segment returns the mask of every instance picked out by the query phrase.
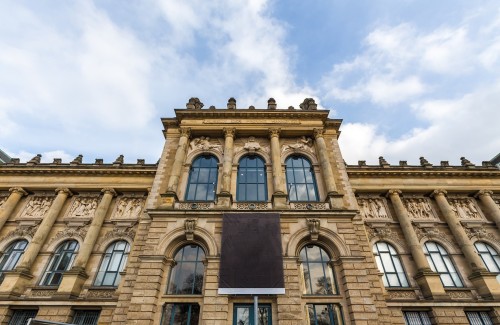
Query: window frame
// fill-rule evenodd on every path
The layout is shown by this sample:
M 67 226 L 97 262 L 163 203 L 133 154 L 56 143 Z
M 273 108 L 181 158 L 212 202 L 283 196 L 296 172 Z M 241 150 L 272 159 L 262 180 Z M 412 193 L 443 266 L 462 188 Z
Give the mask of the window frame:
M 384 286 L 388 288 L 409 288 L 410 284 L 403 264 L 399 255 L 394 246 L 389 243 L 385 241 L 377 241 L 373 246 L 372 251 L 375 257 L 376 263 L 379 269 L 379 271 L 383 273 L 383 278 Z M 390 261 L 392 264 L 393 272 L 386 271 L 386 266 L 380 252 L 379 244 L 385 244 L 387 247 L 387 252 L 381 252 L 389 254 Z M 392 274 L 396 275 L 399 285 L 394 286 L 390 283 L 388 275 Z M 395 264 L 399 264 L 400 269 L 403 271 L 397 273 L 397 265 Z M 402 278 L 406 284 L 405 286 L 402 280 Z
M 319 245 L 310 243 L 305 245 L 300 249 L 299 254 L 299 259 L 301 263 L 301 275 L 304 281 L 303 282 L 305 287 L 302 294 L 306 296 L 339 296 L 339 291 L 334 269 L 331 265 L 331 258 L 326 249 Z M 323 276 L 327 281 L 327 273 L 331 273 L 331 284 L 326 289 L 327 293 L 313 293 L 313 282 L 311 278 L 311 264 L 314 266 L 320 264 L 322 270 Z M 309 255 L 307 250 L 315 247 L 319 248 L 320 257 L 319 260 L 310 260 Z M 302 257 L 302 253 L 304 250 L 305 260 Z M 306 276 L 306 266 L 307 268 L 307 272 L 308 276 Z M 328 281 L 326 283 L 328 286 Z
M 100 316 L 101 310 L 81 309 L 76 309 L 75 308 L 74 313 L 72 320 L 72 324 L 75 325 L 97 325 Z M 77 318 L 82 318 L 81 320 Z M 90 314 L 93 313 L 94 315 Z M 86 319 L 89 318 L 91 319 Z
M 465 311 L 466 316 L 468 321 L 470 325 L 492 325 L 494 324 L 488 311 Z M 474 315 L 478 317 L 478 319 L 473 320 L 472 321 L 470 316 Z
M 125 268 L 128 258 L 130 251 L 130 244 L 128 241 L 121 239 L 123 240 L 117 240 L 109 244 L 106 249 L 102 258 L 98 269 L 96 275 L 93 285 L 97 287 L 118 287 L 121 280 L 121 276 L 120 274 Z M 120 259 L 117 270 L 109 270 L 110 266 L 112 263 L 114 256 L 119 255 L 117 254 L 121 254 Z M 108 274 L 114 274 L 114 279 L 112 285 L 103 284 Z M 125 243 L 125 247 L 121 250 L 117 250 L 116 247 L 118 243 Z M 105 261 L 107 261 L 107 264 L 104 271 L 102 269 Z
M 302 155 L 296 154 L 292 154 L 286 158 L 285 162 L 285 166 L 286 183 L 289 201 L 292 202 L 319 202 L 319 193 L 316 179 L 315 175 L 314 168 L 310 160 Z M 313 188 L 314 192 L 314 197 L 312 200 L 309 196 L 310 192 L 306 190 L 307 198 L 306 200 L 299 199 L 297 189 L 297 185 L 305 185 L 308 190 L 310 184 Z M 305 181 L 302 183 L 295 182 L 295 175 L 297 171 L 302 171 L 302 175 Z M 301 167 L 293 167 L 293 161 L 298 159 L 302 160 L 301 161 Z M 293 176 L 294 182 L 291 182 L 289 175 L 290 169 Z M 292 199 L 291 194 L 291 189 L 294 188 L 295 199 Z M 308 171 L 310 174 L 311 182 L 307 182 L 307 175 Z M 310 166 L 307 167 L 305 166 L 305 162 Z M 288 165 L 291 160 L 290 167 Z
M 11 242 L 7 247 L 0 258 L 0 284 L 3 280 L 5 272 L 14 270 L 17 265 L 22 257 L 26 249 L 29 244 L 28 240 L 24 239 L 18 239 Z M 22 250 L 16 247 L 17 246 L 23 243 L 25 244 Z M 16 260 L 13 262 L 14 258 Z M 7 269 L 6 267 L 7 264 Z
M 166 289 L 166 295 L 202 295 L 205 278 L 205 269 L 204 260 L 207 258 L 204 250 L 199 244 L 194 243 L 184 245 L 177 249 L 177 250 L 173 257 L 174 263 L 171 268 Z M 185 277 L 193 275 L 193 283 L 189 293 L 183 292 L 183 289 L 172 290 L 172 286 L 179 282 L 180 277 Z M 196 256 L 196 260 L 184 260 L 185 247 L 195 248 L 192 246 L 197 246 Z M 198 273 L 197 272 L 199 267 L 203 268 L 201 274 L 202 275 L 200 287 L 200 292 L 195 292 L 197 281 L 196 277 Z M 191 265 L 194 264 L 193 272 L 187 274 L 183 268 L 185 264 Z M 180 253 L 182 258 L 178 259 Z
M 497 275 L 497 280 L 500 280 L 500 256 L 495 248 L 489 244 L 483 241 L 477 241 L 473 244 L 477 252 L 481 258 L 488 271 L 492 273 L 496 273 Z M 484 245 L 486 250 L 487 251 L 482 251 L 478 246 L 478 244 Z M 490 259 L 488 263 L 486 259 L 485 258 L 485 256 L 488 255 Z M 491 262 L 494 263 L 494 267 L 496 267 L 496 270 L 491 270 L 493 269 L 491 263 Z
M 184 200 L 188 202 L 211 202 L 216 200 L 217 184 L 218 186 L 219 159 L 215 155 L 209 154 L 201 154 L 195 158 L 192 162 L 189 172 Z M 201 185 L 206 185 L 207 187 L 205 195 L 205 199 L 196 199 L 198 192 L 198 187 Z M 198 182 L 200 175 L 200 169 L 208 169 L 208 173 L 207 182 Z M 211 159 L 209 167 L 202 166 L 202 160 L 207 158 Z M 193 186 L 195 186 L 195 189 L 193 193 L 194 198 L 190 199 L 187 197 L 190 196 L 190 191 Z M 209 197 L 210 192 L 209 189 L 209 185 L 213 185 L 213 198 Z M 215 173 L 215 182 L 210 182 L 211 177 L 212 173 Z M 194 178 L 197 174 L 197 180 L 193 182 L 193 176 Z M 212 166 L 213 162 L 215 162 L 215 166 Z M 200 166 L 196 166 L 199 162 Z
M 12 311 L 12 315 L 8 323 L 8 325 L 25 325 L 30 318 L 35 318 L 38 312 L 38 309 L 13 309 Z M 19 313 L 26 313 L 23 315 L 16 315 Z M 16 317 L 18 318 L 20 319 L 16 319 Z
M 68 271 L 72 266 L 77 255 L 79 250 L 79 245 L 78 241 L 73 239 L 65 240 L 65 241 L 58 245 L 55 252 L 51 257 L 48 263 L 40 281 L 40 286 L 46 286 L 55 287 L 59 286 L 62 280 L 64 272 Z M 71 252 L 69 262 L 64 269 L 58 270 L 62 261 L 66 255 Z M 52 283 L 55 275 L 61 274 L 56 284 Z M 76 243 L 76 246 L 71 250 L 65 247 L 72 244 L 72 243 Z
M 428 311 L 424 311 L 406 310 L 407 311 L 403 311 L 403 317 L 405 321 L 405 324 L 410 325 L 432 325 L 432 322 Z M 418 316 L 418 324 L 415 323 L 416 319 L 409 319 L 409 314 L 412 313 L 417 314 L 413 316 Z
M 433 241 L 426 241 L 423 246 L 424 252 L 430 265 L 432 270 L 439 274 L 443 287 L 447 288 L 451 288 L 455 287 L 462 288 L 464 287 L 463 281 L 452 259 L 446 249 L 442 245 L 437 242 Z M 445 265 L 446 271 L 438 271 L 435 264 L 433 256 L 431 253 L 438 253 L 441 259 L 441 265 Z M 454 285 L 445 285 L 443 278 L 444 275 L 448 275 Z M 427 244 L 433 244 L 437 247 L 437 251 L 429 252 Z M 453 272 L 450 271 L 450 265 L 453 269 Z M 456 274 L 456 278 L 453 277 L 453 274 Z M 447 259 L 450 263 L 445 263 Z M 457 284 L 455 280 L 459 280 Z M 443 258 L 444 255 L 447 258 Z
M 342 309 L 342 305 L 338 303 L 306 303 L 305 307 L 306 311 L 306 315 L 309 319 L 309 325 L 318 325 L 317 315 L 317 311 L 315 307 L 320 306 L 326 306 L 329 316 L 330 321 L 330 325 L 343 325 L 345 322 L 343 315 Z M 311 320 L 310 307 L 311 306 L 314 313 L 314 318 L 315 319 Z
M 194 323 L 199 325 L 200 321 L 201 307 L 199 303 L 179 302 L 181 303 L 175 302 L 168 302 L 163 305 L 161 314 L 160 325 L 177 325 L 173 323 L 175 315 L 176 307 L 188 306 L 188 314 L 187 325 L 193 325 L 192 319 L 193 311 L 193 306 L 197 306 L 198 320 Z M 167 316 L 166 312 L 170 312 L 170 319 L 166 320 Z M 168 306 L 172 306 L 170 311 L 166 311 Z M 172 310 L 174 311 L 172 314 Z
M 241 157 L 238 164 L 236 186 L 237 186 L 236 197 L 237 202 L 268 202 L 267 172 L 266 160 L 258 155 L 246 155 Z M 258 182 L 258 179 L 253 182 L 247 182 L 247 176 L 249 171 L 246 169 L 250 169 L 255 167 L 256 171 L 256 176 L 261 170 L 263 173 L 263 182 Z M 247 195 L 248 191 L 248 185 L 256 185 L 256 194 L 257 198 L 254 200 L 249 200 Z M 255 159 L 257 160 L 256 167 L 242 166 L 242 162 L 248 160 L 253 160 Z M 245 186 L 245 190 L 244 197 L 240 197 L 243 195 L 240 186 Z M 263 191 L 262 194 L 259 190 L 259 185 L 263 185 Z M 241 174 L 245 170 L 245 177 L 244 175 L 245 182 L 242 181 L 243 178 Z M 259 197 L 261 193 L 264 197 L 260 198 Z M 259 162 L 261 162 L 263 166 L 259 166 Z

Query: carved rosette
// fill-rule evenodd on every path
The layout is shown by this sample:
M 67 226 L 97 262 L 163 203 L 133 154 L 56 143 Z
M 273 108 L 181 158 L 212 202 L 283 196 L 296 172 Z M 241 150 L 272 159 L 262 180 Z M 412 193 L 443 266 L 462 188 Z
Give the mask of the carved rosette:
M 437 219 L 427 199 L 425 198 L 407 198 L 402 200 L 406 208 L 409 215 L 412 219 L 421 220 L 429 219 L 436 220 Z
M 318 219 L 314 219 L 310 218 L 312 219 L 306 219 L 307 224 L 310 235 L 310 240 L 313 241 L 317 241 L 319 236 L 320 222 L 320 220 Z
M 360 212 L 364 219 L 391 219 L 387 212 L 388 210 L 386 207 L 385 200 L 381 198 L 375 197 L 370 198 L 358 198 L 358 203 L 360 207 Z
M 475 203 L 473 199 L 469 198 L 448 198 L 449 202 L 453 210 L 457 216 L 461 220 L 484 220 Z
M 190 241 L 194 240 L 194 235 L 196 224 L 196 219 L 186 219 L 184 223 L 184 224 L 186 239 Z

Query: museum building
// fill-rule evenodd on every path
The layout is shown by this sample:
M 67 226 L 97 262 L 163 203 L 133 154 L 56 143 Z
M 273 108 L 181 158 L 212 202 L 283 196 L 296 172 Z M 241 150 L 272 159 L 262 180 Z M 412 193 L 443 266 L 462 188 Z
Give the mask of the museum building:
M 500 171 L 489 160 L 477 165 L 462 157 L 457 166 L 444 161 L 435 166 L 422 157 L 418 166 L 402 161 L 392 166 L 381 156 L 378 165 L 367 165 L 363 160 L 354 165 L 345 164 L 338 143 L 342 119 L 328 119 L 329 110 L 319 110 L 313 99 L 308 98 L 296 108 L 278 109 L 274 99 L 269 99 L 267 108 L 238 108 L 232 97 L 224 108 L 204 107 L 198 98 L 191 98 L 184 109 L 175 109 L 175 117 L 161 119 L 165 141 L 158 164 L 147 164 L 141 159 L 129 165 L 121 155 L 111 164 L 97 158 L 94 163 L 84 163 L 81 155 L 69 162 L 42 163 L 39 154 L 25 164 L 14 158 L 0 165 L 0 324 L 21 325 L 32 319 L 75 324 L 254 325 L 468 324 L 479 325 L 500 324 L 500 202 Z

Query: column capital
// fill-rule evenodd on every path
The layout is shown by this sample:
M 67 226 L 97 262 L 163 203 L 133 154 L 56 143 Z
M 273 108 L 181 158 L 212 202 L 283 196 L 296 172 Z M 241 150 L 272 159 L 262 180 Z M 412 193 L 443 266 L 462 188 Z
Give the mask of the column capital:
M 68 196 L 72 196 L 74 194 L 67 188 L 58 188 L 55 190 L 56 194 L 59 194 L 64 193 Z
M 489 190 L 481 189 L 483 190 L 479 190 L 474 196 L 476 198 L 478 198 L 482 196 L 487 196 L 492 197 L 493 193 L 493 191 Z
M 314 128 L 313 130 L 313 134 L 315 139 L 322 138 L 324 134 L 324 132 L 325 130 L 321 128 Z
M 191 128 L 185 127 L 181 127 L 180 129 L 179 127 L 179 131 L 181 135 L 181 137 L 184 136 L 189 138 L 191 133 Z
M 117 194 L 116 191 L 112 188 L 104 188 L 100 191 L 105 194 L 110 194 L 114 197 L 118 195 Z
M 443 189 L 437 189 L 432 192 L 430 196 L 432 197 L 441 196 L 441 195 L 446 197 L 447 193 L 447 191 Z
M 9 192 L 12 193 L 16 193 L 21 194 L 21 196 L 29 195 L 27 194 L 29 193 L 22 188 L 20 187 L 13 187 L 9 189 Z
M 270 139 L 271 138 L 275 137 L 279 137 L 279 136 L 281 129 L 279 128 L 269 128 L 268 130 L 269 134 Z
M 386 195 L 386 197 L 389 197 L 395 195 L 400 196 L 402 193 L 402 191 L 398 189 L 392 189 L 388 190 L 388 191 Z
M 236 129 L 234 128 L 223 128 L 223 130 L 225 137 L 234 137 L 236 132 Z

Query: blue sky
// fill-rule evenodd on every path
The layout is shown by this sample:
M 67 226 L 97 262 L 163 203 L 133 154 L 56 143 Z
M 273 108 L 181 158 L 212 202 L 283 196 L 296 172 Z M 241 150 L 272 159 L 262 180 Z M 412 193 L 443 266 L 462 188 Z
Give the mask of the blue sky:
M 184 108 L 188 97 L 199 97 L 206 106 L 225 107 L 228 97 L 236 97 L 239 107 L 255 106 L 264 108 L 269 97 L 275 97 L 280 108 L 299 105 L 305 97 L 314 97 L 321 107 L 331 110 L 330 117 L 344 119 L 340 141 L 345 161 L 352 164 L 361 159 L 375 165 L 380 154 L 395 165 L 401 159 L 416 164 L 421 155 L 437 165 L 441 159 L 459 165 L 461 155 L 478 164 L 500 153 L 500 133 L 497 126 L 500 116 L 500 6 L 497 1 L 418 1 L 406 0 L 352 1 L 322 0 L 300 1 L 171 0 L 125 1 L 0 1 L 0 148 L 24 162 L 39 152 L 47 162 L 57 157 L 67 161 L 82 153 L 86 163 L 98 158 L 111 162 L 122 153 L 127 163 L 143 157 L 151 164 L 159 158 L 163 142 L 160 118 L 173 116 L 172 108 Z

